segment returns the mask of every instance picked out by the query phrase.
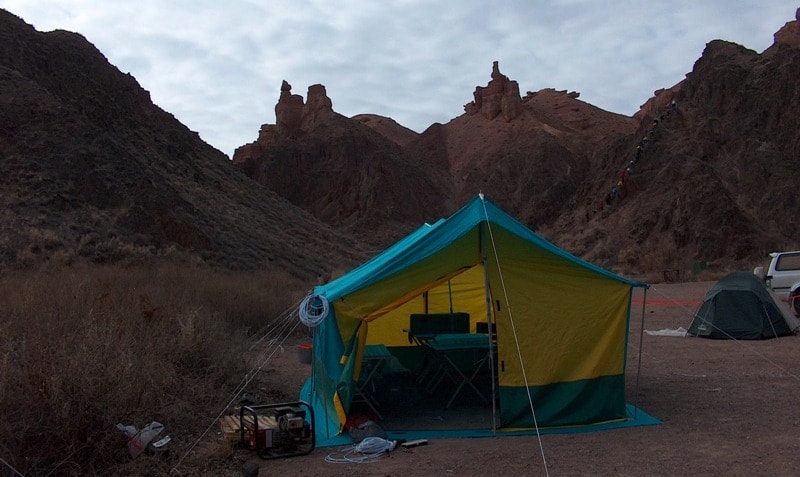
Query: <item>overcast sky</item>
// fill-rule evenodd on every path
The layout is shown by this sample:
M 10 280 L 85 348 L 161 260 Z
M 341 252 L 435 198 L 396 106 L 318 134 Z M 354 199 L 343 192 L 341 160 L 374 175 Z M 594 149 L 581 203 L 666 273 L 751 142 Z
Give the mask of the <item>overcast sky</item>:
M 760 52 L 772 45 L 774 33 L 795 16 L 798 0 L 555 0 L 501 1 L 343 0 L 0 0 L 0 6 L 19 16 L 40 31 L 62 29 L 81 33 L 124 73 L 131 73 L 161 108 L 169 112 L 211 144 L 232 157 L 235 148 L 256 139 L 261 124 L 275 122 L 274 110 L 284 78 L 305 98 L 309 85 L 323 83 L 336 111 L 349 117 L 363 112 L 387 116 L 420 133 L 434 122 L 444 123 L 462 114 L 476 87 L 488 84 L 493 60 L 499 61 L 501 72 L 519 83 L 521 93 L 548 88 L 580 92 L 580 99 L 606 110 L 631 116 L 657 89 L 670 87 L 683 79 L 711 39 L 726 39 Z

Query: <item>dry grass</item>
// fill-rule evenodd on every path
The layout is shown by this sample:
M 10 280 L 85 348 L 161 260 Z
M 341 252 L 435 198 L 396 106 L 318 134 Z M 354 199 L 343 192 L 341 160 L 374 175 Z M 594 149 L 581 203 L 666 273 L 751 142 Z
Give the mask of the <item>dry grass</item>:
M 0 279 L 0 410 L 0 456 L 24 475 L 64 475 L 127 474 L 142 463 L 129 461 L 114 425 L 119 422 L 141 427 L 154 419 L 164 424 L 178 446 L 187 445 L 203 432 L 223 406 L 246 372 L 245 353 L 249 335 L 296 301 L 302 285 L 286 277 L 267 273 L 227 273 L 206 269 L 172 266 L 153 268 L 94 267 L 13 273 Z M 168 470 L 169 460 L 160 459 L 156 465 Z

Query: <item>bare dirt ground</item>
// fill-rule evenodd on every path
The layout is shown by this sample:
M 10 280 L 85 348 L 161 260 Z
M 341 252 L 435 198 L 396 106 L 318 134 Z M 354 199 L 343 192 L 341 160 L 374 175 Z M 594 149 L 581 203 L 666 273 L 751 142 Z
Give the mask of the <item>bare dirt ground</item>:
M 627 400 L 663 422 L 659 425 L 583 433 L 536 436 L 430 440 L 429 445 L 406 450 L 399 449 L 378 460 L 361 464 L 334 464 L 324 461 L 328 454 L 340 448 L 317 448 L 309 456 L 263 461 L 249 451 L 239 450 L 227 460 L 224 475 L 241 475 L 242 466 L 256 462 L 260 467 L 259 475 L 336 476 L 527 475 L 796 475 L 800 466 L 800 420 L 793 400 L 799 389 L 800 336 L 760 341 L 721 341 L 684 337 L 654 336 L 642 332 L 641 292 L 636 293 L 630 336 L 627 379 Z M 644 331 L 688 328 L 697 305 L 714 282 L 654 285 L 647 293 L 648 304 L 644 314 Z M 304 369 L 293 352 L 284 352 L 267 369 L 267 381 L 282 382 L 290 396 L 302 380 Z M 641 349 L 641 371 L 637 378 Z

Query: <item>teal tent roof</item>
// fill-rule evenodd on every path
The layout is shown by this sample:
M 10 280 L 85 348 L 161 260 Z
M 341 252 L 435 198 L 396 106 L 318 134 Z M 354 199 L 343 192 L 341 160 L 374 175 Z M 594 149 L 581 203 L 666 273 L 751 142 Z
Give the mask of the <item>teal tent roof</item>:
M 426 224 L 420 227 L 372 259 L 339 278 L 315 288 L 314 292 L 319 295 L 323 295 L 329 300 L 334 300 L 364 287 L 380 281 L 438 252 L 473 230 L 482 223 L 499 226 L 537 246 L 559 256 L 605 276 L 636 287 L 648 287 L 645 284 L 625 278 L 573 255 L 558 247 L 531 230 L 495 205 L 480 194 L 447 219 L 441 219 L 433 224 Z

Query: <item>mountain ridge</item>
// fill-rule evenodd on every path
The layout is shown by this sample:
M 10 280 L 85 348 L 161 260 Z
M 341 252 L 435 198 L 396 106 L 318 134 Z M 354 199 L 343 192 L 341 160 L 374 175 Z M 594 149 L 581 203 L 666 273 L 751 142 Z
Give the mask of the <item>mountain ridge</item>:
M 798 18 L 775 33 L 775 44 L 760 54 L 734 43 L 713 39 L 682 82 L 659 90 L 631 117 L 605 111 L 579 100 L 579 93 L 549 88 L 520 96 L 518 84 L 501 73 L 498 62 L 494 62 L 488 85 L 476 87 L 464 113 L 444 124 L 436 123 L 417 135 L 402 131 L 391 118 L 360 115 L 351 119 L 374 129 L 397 148 L 382 166 L 395 171 L 384 177 L 400 178 L 412 163 L 432 179 L 433 192 L 411 184 L 414 194 L 426 192 L 425 204 L 431 214 L 451 212 L 481 191 L 523 222 L 574 253 L 612 268 L 619 267 L 636 272 L 640 268 L 687 268 L 700 261 L 737 266 L 757 260 L 772 249 L 797 246 L 798 229 L 779 218 L 799 211 L 790 195 L 770 193 L 773 184 L 746 178 L 768 177 L 779 190 L 797 190 L 798 180 L 784 173 L 797 161 L 796 148 L 782 146 L 785 140 L 797 144 L 795 112 L 798 106 Z M 414 213 L 392 218 L 386 208 L 341 203 L 342 209 L 360 208 L 348 230 L 369 241 L 385 244 L 413 228 L 413 223 L 404 221 Z M 278 147 L 267 147 L 262 158 L 255 155 L 248 160 L 272 171 L 281 169 L 286 153 Z M 304 135 L 319 144 L 335 144 L 339 138 L 325 137 L 326 132 L 315 125 L 305 128 Z M 303 160 L 311 164 L 332 164 L 346 160 L 329 152 L 323 157 L 307 154 Z M 377 191 L 390 186 L 385 179 L 359 183 L 362 189 Z M 319 203 L 293 202 L 319 218 Z M 328 186 L 332 191 L 345 181 L 344 175 L 333 175 Z M 288 188 L 301 187 L 299 179 L 283 178 Z M 641 164 L 630 164 L 646 148 Z M 241 163 L 241 157 L 234 153 L 234 163 Z M 379 139 L 364 139 L 374 146 Z
M 362 113 L 350 119 L 336 112 L 322 84 L 309 85 L 305 101 L 284 81 L 276 107 L 276 124 L 263 124 L 255 141 L 237 148 L 232 161 L 157 106 L 131 75 L 121 73 L 82 35 L 61 31 L 41 33 L 11 13 L 0 11 L 0 156 L 4 232 L 0 238 L 0 264 L 22 267 L 83 261 L 136 263 L 175 259 L 230 268 L 284 268 L 297 277 L 327 276 L 349 267 L 424 223 L 449 215 L 480 192 L 545 237 L 577 255 L 617 271 L 639 274 L 706 263 L 728 267 L 746 266 L 774 249 L 798 246 L 799 227 L 786 219 L 800 212 L 792 193 L 800 187 L 800 178 L 792 174 L 800 148 L 800 48 L 799 8 L 795 18 L 775 33 L 775 43 L 761 54 L 722 39 L 711 41 L 684 80 L 659 90 L 631 117 L 603 110 L 580 100 L 578 92 L 549 88 L 521 95 L 518 83 L 502 74 L 495 61 L 487 85 L 476 87 L 462 115 L 417 133 L 386 117 Z
M 139 263 L 174 260 L 239 269 L 278 267 L 295 276 L 315 277 L 333 267 L 357 263 L 363 256 L 356 241 L 337 232 L 246 177 L 222 153 L 206 143 L 168 113 L 153 104 L 148 93 L 129 75 L 122 73 L 81 35 L 62 31 L 42 33 L 9 12 L 0 9 L 0 169 L 3 233 L 0 237 L 0 262 L 11 267 L 69 264 L 81 261 Z

